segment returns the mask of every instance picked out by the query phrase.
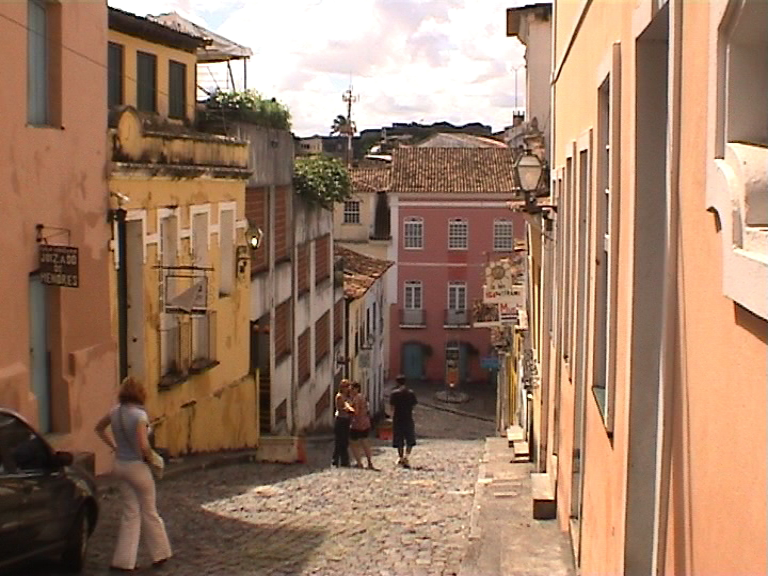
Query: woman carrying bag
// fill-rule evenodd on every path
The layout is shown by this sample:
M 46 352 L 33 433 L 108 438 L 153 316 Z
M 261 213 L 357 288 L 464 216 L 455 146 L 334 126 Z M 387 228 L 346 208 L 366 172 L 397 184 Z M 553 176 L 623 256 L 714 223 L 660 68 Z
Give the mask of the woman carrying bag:
M 117 454 L 112 475 L 120 480 L 123 508 L 117 543 L 110 569 L 117 571 L 132 571 L 136 569 L 138 550 L 142 526 L 146 530 L 145 537 L 154 566 L 160 566 L 172 556 L 171 548 L 164 524 L 156 509 L 156 489 L 153 474 L 160 475 L 162 470 L 162 458 L 151 448 L 149 440 L 149 421 L 144 406 L 146 392 L 142 384 L 132 377 L 127 377 L 121 384 L 119 395 L 119 404 L 101 419 L 96 426 L 96 433 Z M 109 437 L 106 432 L 108 425 L 111 429 L 113 438 Z

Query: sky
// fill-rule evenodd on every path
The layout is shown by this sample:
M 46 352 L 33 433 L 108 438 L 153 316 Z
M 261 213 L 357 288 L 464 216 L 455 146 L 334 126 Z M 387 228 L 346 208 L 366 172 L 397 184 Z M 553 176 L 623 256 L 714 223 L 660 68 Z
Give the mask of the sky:
M 519 4 L 518 0 L 108 0 L 109 5 L 143 16 L 173 11 L 254 51 L 248 65 L 248 88 L 285 103 L 291 111 L 293 131 L 298 135 L 328 134 L 334 117 L 347 111 L 341 96 L 352 82 L 353 92 L 359 96 L 351 112 L 358 130 L 387 126 L 394 122 L 483 122 L 498 131 L 511 124 L 515 106 L 525 107 L 524 47 L 514 38 L 506 38 L 506 8 Z M 218 65 L 200 69 L 198 77 L 200 84 L 226 86 L 226 69 Z M 242 89 L 242 62 L 233 63 L 237 89 Z M 517 71 L 517 102 L 515 95 L 515 66 Z

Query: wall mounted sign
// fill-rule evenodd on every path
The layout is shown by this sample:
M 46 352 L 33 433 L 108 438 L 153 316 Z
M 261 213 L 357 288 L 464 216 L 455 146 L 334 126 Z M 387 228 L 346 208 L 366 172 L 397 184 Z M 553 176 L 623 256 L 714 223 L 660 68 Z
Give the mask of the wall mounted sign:
M 487 304 L 508 304 L 522 307 L 524 299 L 524 258 L 520 255 L 513 256 L 490 262 L 485 266 L 485 280 L 483 288 L 483 301 Z
M 77 288 L 79 285 L 79 253 L 78 248 L 70 246 L 39 244 L 39 273 L 42 283 L 46 285 L 60 286 Z

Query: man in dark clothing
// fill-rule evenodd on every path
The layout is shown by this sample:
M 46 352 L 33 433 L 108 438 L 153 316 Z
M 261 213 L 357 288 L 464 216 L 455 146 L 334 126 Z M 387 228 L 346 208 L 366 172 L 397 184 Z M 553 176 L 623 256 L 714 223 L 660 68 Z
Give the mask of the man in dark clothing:
M 413 408 L 418 403 L 415 393 L 406 386 L 404 375 L 398 375 L 396 379 L 397 385 L 390 396 L 389 402 L 393 410 L 393 447 L 397 448 L 399 457 L 397 464 L 409 469 L 409 457 L 413 447 L 416 443 L 413 415 Z

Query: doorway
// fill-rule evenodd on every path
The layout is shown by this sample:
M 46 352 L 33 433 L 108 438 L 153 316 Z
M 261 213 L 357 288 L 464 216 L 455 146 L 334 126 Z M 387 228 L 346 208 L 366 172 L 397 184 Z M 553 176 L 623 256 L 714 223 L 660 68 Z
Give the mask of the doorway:
M 41 277 L 37 274 L 29 276 L 29 310 L 30 328 L 29 334 L 30 356 L 30 376 L 31 388 L 36 398 L 38 409 L 38 430 L 43 434 L 51 433 L 51 364 L 50 349 L 48 339 L 48 320 L 49 316 L 48 287 L 42 283 Z
M 423 344 L 416 342 L 408 342 L 403 345 L 403 373 L 407 380 L 420 380 L 424 374 L 424 361 Z

